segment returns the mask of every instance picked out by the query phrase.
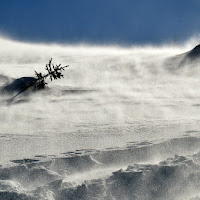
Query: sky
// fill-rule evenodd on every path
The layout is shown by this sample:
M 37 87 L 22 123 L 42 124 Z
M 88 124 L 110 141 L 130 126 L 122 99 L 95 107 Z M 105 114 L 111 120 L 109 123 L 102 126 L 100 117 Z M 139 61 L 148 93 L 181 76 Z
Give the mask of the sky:
M 126 44 L 145 43 L 160 43 L 170 41 L 181 41 L 200 33 L 200 0 L 18 0 L 0 0 L 0 34 L 5 35 L 20 40 L 26 41 L 49 42 L 72 43 L 114 43 Z

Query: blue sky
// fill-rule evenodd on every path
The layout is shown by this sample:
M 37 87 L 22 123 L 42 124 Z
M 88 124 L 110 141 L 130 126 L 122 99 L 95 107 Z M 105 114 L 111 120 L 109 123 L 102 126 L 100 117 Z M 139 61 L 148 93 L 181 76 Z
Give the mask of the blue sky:
M 21 40 L 31 41 L 54 42 L 77 43 L 81 42 L 100 43 L 120 43 L 124 44 L 143 43 L 159 43 L 176 40 L 184 40 L 193 35 L 200 33 L 200 0 L 18 0 L 0 0 L 0 33 Z

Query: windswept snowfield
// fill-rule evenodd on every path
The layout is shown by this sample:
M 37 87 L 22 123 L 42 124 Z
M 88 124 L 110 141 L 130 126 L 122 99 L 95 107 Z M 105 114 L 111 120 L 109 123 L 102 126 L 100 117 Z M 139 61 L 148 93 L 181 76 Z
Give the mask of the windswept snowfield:
M 200 200 L 200 59 L 200 49 L 190 51 L 198 44 L 198 40 L 193 39 L 179 45 L 145 46 L 107 46 L 42 44 L 17 42 L 9 39 L 0 38 L 0 84 L 1 88 L 0 101 L 0 199 L 5 200 L 15 199 L 20 200 L 138 200 Z M 45 73 L 45 66 L 52 57 L 54 64 L 70 65 L 64 72 L 64 78 L 52 82 L 48 80 L 48 88 L 35 92 L 24 92 L 13 99 L 11 98 L 17 94 L 17 90 L 6 91 L 5 86 L 22 77 L 34 77 L 34 71 Z

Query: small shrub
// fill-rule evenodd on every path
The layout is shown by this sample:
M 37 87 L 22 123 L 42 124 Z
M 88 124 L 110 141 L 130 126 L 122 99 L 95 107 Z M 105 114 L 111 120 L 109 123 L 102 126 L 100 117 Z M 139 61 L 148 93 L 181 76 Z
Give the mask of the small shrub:
M 61 64 L 57 65 L 52 64 L 52 58 L 50 59 L 48 64 L 46 64 L 46 68 L 45 69 L 47 72 L 47 74 L 43 75 L 41 74 L 43 73 L 39 73 L 35 71 L 36 77 L 37 77 L 36 81 L 37 85 L 39 88 L 39 89 L 44 88 L 48 84 L 45 81 L 46 78 L 49 77 L 51 81 L 54 80 L 64 78 L 64 74 L 63 76 L 62 71 L 64 71 L 67 66 L 68 68 L 68 65 L 63 67 L 61 67 Z

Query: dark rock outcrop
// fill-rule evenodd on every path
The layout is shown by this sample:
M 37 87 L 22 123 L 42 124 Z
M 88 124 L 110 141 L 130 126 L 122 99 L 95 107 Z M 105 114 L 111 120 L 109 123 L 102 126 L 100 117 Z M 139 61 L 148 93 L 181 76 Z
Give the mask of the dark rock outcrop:
M 21 77 L 23 78 L 16 79 L 12 82 L 2 87 L 2 92 L 6 93 L 10 93 L 19 92 L 25 90 L 30 87 L 35 85 L 35 84 L 37 80 L 36 78 L 32 77 Z
M 196 59 L 200 58 L 200 44 L 198 45 L 193 49 L 187 53 L 185 57 L 189 58 L 190 59 Z
M 189 51 L 172 57 L 166 60 L 165 65 L 169 70 L 174 72 L 174 70 L 178 70 L 184 68 L 186 66 L 194 67 L 198 66 L 198 60 L 200 60 L 200 44 L 196 46 L 196 47 Z

